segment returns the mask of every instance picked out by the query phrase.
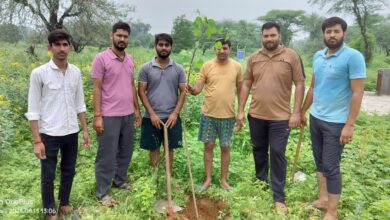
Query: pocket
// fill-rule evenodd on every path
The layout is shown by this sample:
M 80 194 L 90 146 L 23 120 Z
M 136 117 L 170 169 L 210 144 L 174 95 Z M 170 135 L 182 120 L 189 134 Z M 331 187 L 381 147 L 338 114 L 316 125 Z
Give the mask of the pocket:
M 48 88 L 52 90 L 57 90 L 61 88 L 61 84 L 59 83 L 51 82 L 48 84 Z

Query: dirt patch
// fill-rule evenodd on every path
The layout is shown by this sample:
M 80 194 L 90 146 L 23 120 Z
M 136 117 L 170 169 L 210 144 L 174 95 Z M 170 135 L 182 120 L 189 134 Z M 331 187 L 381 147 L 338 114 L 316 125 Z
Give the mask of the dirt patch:
M 390 114 L 390 96 L 382 95 L 384 96 L 378 96 L 373 92 L 369 92 L 365 91 L 364 94 L 361 107 L 361 110 L 370 114 L 386 115 Z
M 225 202 L 220 200 L 218 201 L 213 201 L 212 199 L 205 197 L 201 198 L 196 198 L 196 201 L 198 209 L 199 219 L 204 220 L 226 219 L 230 219 L 229 208 L 228 204 Z M 189 196 L 184 210 L 178 213 L 174 213 L 176 214 L 166 219 L 170 220 L 196 220 L 196 215 L 192 196 Z

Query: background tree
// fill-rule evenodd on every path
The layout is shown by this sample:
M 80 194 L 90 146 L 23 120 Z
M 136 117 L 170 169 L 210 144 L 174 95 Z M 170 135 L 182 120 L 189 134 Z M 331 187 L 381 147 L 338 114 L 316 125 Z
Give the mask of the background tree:
M 389 15 L 386 17 L 381 16 L 380 22 L 377 24 L 373 26 L 373 34 L 374 32 L 376 38 L 377 44 L 381 50 L 382 50 L 385 52 L 386 56 L 390 56 L 390 15 Z
M 224 36 L 228 36 L 232 44 L 234 51 L 237 49 L 249 49 L 258 48 L 260 44 L 260 29 L 258 25 L 254 23 L 249 22 L 242 20 L 238 21 L 228 20 L 223 20 L 219 22 L 216 22 L 216 26 L 223 29 L 222 34 Z
M 302 28 L 304 32 L 308 33 L 308 38 L 298 43 L 301 45 L 303 52 L 311 54 L 315 53 L 315 52 L 324 47 L 323 40 L 321 25 L 325 18 L 325 17 L 319 15 L 315 13 L 313 13 L 309 15 L 302 15 L 301 18 L 301 22 Z
M 172 33 L 171 33 L 174 40 L 174 52 L 179 52 L 184 49 L 189 49 L 193 48 L 195 41 L 195 37 L 193 31 L 193 23 L 187 19 L 186 19 L 185 15 L 182 15 L 175 18 L 173 24 Z
M 22 37 L 23 37 L 19 28 L 19 27 L 13 24 L 0 24 L 0 41 L 5 42 L 11 43 L 15 43 L 22 39 Z
M 372 56 L 371 50 L 373 45 L 370 45 L 369 37 L 367 31 L 367 23 L 369 16 L 374 14 L 388 4 L 386 0 L 309 0 L 308 2 L 311 4 L 318 4 L 321 8 L 327 5 L 331 5 L 328 12 L 336 12 L 340 13 L 341 12 L 348 13 L 354 15 L 357 24 L 358 24 L 364 45 L 364 49 L 363 53 L 366 61 L 368 64 L 371 60 Z
M 306 11 L 300 10 L 270 10 L 266 15 L 258 17 L 258 20 L 264 22 L 273 21 L 279 24 L 281 28 L 280 32 L 281 30 L 282 41 L 285 45 L 289 45 L 291 41 L 295 31 L 294 27 L 299 26 L 300 26 L 302 21 L 301 22 L 302 17 L 305 12 Z
M 81 0 L 36 0 L 32 1 L 24 0 L 3 0 L 0 9 L 0 20 L 7 20 L 12 23 L 17 22 L 22 23 L 29 21 L 36 24 L 41 23 L 45 26 L 46 30 L 49 32 L 57 28 L 68 28 L 64 25 L 67 20 L 73 27 L 77 27 L 77 31 L 84 31 L 84 33 L 79 35 L 80 39 L 72 42 L 73 45 L 76 52 L 80 52 L 85 44 L 89 42 L 91 38 L 85 38 L 85 35 L 94 35 L 93 30 L 89 30 L 88 28 L 107 22 L 112 22 L 122 16 L 124 11 L 133 10 L 133 8 L 119 6 L 113 2 L 106 0 L 91 0 L 87 1 Z
M 141 47 L 150 48 L 154 46 L 154 37 L 153 35 L 149 33 L 151 29 L 151 25 L 149 24 L 144 23 L 138 20 L 139 21 L 134 22 L 130 22 L 131 28 L 132 29 L 131 34 L 131 38 L 130 42 L 131 46 Z

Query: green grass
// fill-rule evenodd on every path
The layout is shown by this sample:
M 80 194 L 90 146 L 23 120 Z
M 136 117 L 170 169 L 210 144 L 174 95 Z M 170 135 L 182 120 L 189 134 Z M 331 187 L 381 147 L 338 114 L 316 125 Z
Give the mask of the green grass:
M 0 45 L 0 112 L 0 219 L 41 219 L 40 178 L 40 164 L 33 154 L 33 147 L 27 121 L 23 115 L 26 109 L 26 95 L 28 87 L 28 78 L 32 68 L 47 61 L 45 46 L 37 47 L 40 58 L 39 62 L 31 62 L 23 51 L 25 45 Z M 272 191 L 256 181 L 248 129 L 247 126 L 243 132 L 234 135 L 231 151 L 231 160 L 229 179 L 235 190 L 229 193 L 219 188 L 220 170 L 220 150 L 216 147 L 213 165 L 213 186 L 200 196 L 207 196 L 215 200 L 224 200 L 229 204 L 231 219 L 307 219 L 311 217 L 319 220 L 324 213 L 309 208 L 305 205 L 317 198 L 317 193 L 314 163 L 311 150 L 308 128 L 305 132 L 298 168 L 308 176 L 306 182 L 291 182 L 289 177 L 300 130 L 292 130 L 286 153 L 288 161 L 288 178 L 286 186 L 287 203 L 291 212 L 286 216 L 277 215 L 273 209 Z M 354 141 L 345 147 L 342 159 L 343 191 L 339 209 L 341 219 L 390 219 L 390 116 L 371 116 L 361 113 L 357 122 Z M 129 172 L 129 179 L 135 186 L 135 191 L 131 193 L 115 189 L 110 191 L 120 204 L 113 208 L 104 208 L 95 198 L 94 161 L 97 149 L 96 139 L 90 149 L 80 149 L 77 165 L 77 171 L 72 190 L 71 201 L 79 215 L 84 219 L 164 219 L 165 216 L 154 211 L 153 206 L 156 199 L 166 198 L 166 187 L 163 166 L 156 175 L 149 167 L 148 153 L 139 149 L 139 130 L 137 130 L 135 150 Z M 203 144 L 197 141 L 197 131 L 199 120 L 199 112 L 202 96 L 191 96 L 188 101 L 188 138 L 191 156 L 192 170 L 195 184 L 201 184 L 204 178 L 203 157 Z M 176 151 L 172 187 L 174 201 L 183 207 L 191 188 L 184 149 Z M 88 111 L 88 120 L 91 127 L 92 111 L 90 69 L 91 62 L 98 48 L 88 48 L 81 54 L 73 54 L 69 59 L 83 70 L 84 87 Z M 149 61 L 154 55 L 154 51 L 137 48 L 129 50 L 137 61 L 137 69 L 144 62 Z M 385 57 L 380 57 L 369 67 L 374 69 L 385 64 Z M 59 173 L 57 173 L 56 187 L 58 187 Z M 213 56 L 212 52 L 207 54 L 207 59 Z M 175 55 L 176 59 L 182 61 L 182 57 Z M 159 175 L 159 182 L 155 181 Z

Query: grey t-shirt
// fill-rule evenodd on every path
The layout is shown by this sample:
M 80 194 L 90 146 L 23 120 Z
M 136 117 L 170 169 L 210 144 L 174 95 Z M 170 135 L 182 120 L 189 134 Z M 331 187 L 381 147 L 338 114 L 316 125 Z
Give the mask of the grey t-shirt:
M 163 70 L 157 62 L 155 57 L 150 62 L 143 64 L 140 70 L 138 79 L 139 83 L 147 84 L 146 93 L 147 97 L 153 109 L 156 113 L 161 119 L 167 119 L 174 110 L 176 106 L 178 98 L 179 84 L 186 84 L 186 76 L 183 67 L 170 59 L 169 63 Z M 145 111 L 144 117 L 150 117 L 147 111 Z

